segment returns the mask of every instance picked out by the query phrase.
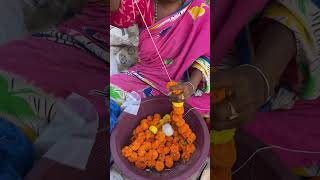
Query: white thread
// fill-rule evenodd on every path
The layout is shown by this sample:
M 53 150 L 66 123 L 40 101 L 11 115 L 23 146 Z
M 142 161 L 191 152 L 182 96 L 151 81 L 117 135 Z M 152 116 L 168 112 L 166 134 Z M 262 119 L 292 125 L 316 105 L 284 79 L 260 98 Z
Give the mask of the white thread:
M 264 150 L 275 148 L 273 149 L 279 149 L 285 151 L 298 153 L 311 154 L 320 154 L 320 152 L 313 151 L 309 151 L 301 150 L 291 149 L 275 145 L 270 145 L 272 146 L 263 147 L 258 149 L 243 163 L 239 168 L 232 172 L 232 175 L 236 174 L 239 171 L 244 167 L 245 167 L 250 160 L 258 153 Z
M 192 110 L 194 109 L 206 111 L 209 111 L 211 109 L 204 109 L 193 107 L 189 109 L 184 115 L 185 116 Z
M 134 19 L 135 21 L 136 19 L 136 18 L 134 6 L 134 0 L 132 0 L 133 13 Z
M 158 55 L 161 61 L 163 66 L 170 81 L 172 81 L 165 65 L 162 58 L 156 45 L 150 31 L 146 22 L 138 5 L 136 1 L 137 0 L 133 0 L 136 5 L 141 16 L 145 26 L 146 26 L 146 30 L 147 30 L 152 41 Z
M 195 107 L 193 107 L 189 109 L 184 115 L 185 116 L 192 110 L 194 109 L 206 111 L 209 111 L 211 109 L 203 109 Z M 168 99 L 164 97 L 164 98 L 151 99 L 141 102 L 141 104 L 152 101 L 156 100 L 156 101 L 160 99 Z
M 152 101 L 160 99 L 166 99 L 168 98 L 162 97 L 164 98 L 151 99 L 141 102 L 141 104 Z M 169 101 L 170 100 L 168 100 L 168 101 Z

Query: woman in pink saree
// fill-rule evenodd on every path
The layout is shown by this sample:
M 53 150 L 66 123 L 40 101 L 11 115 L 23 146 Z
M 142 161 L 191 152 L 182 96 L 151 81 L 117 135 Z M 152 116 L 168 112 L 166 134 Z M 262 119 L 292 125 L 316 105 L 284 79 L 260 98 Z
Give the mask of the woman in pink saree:
M 110 93 L 111 98 L 120 104 L 124 102 L 127 98 L 129 93 L 134 92 L 138 93 L 142 98 L 152 96 L 169 95 L 166 85 L 171 79 L 182 83 L 174 88 L 183 89 L 185 99 L 190 105 L 197 109 L 204 115 L 209 115 L 210 99 L 209 95 L 210 91 L 210 11 L 209 7 L 204 0 L 161 0 L 157 1 L 149 0 L 121 0 L 114 9 L 113 4 L 117 2 L 111 2 L 111 9 L 115 11 L 111 13 L 111 25 L 121 28 L 126 28 L 137 22 L 140 32 L 138 51 L 139 63 L 131 68 L 126 72 L 111 76 L 111 84 Z M 157 46 L 159 54 L 156 49 Z M 153 40 L 156 46 L 154 46 Z

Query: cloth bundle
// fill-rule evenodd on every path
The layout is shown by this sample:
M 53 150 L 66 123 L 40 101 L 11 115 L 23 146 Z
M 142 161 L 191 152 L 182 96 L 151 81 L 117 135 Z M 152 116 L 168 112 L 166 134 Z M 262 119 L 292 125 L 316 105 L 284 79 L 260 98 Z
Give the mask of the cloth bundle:
M 121 29 L 111 26 L 110 27 L 110 47 L 111 45 L 110 52 L 111 50 L 110 57 L 110 64 L 111 68 L 110 71 L 110 75 L 120 73 L 118 72 L 125 71 L 132 66 L 137 63 L 138 59 L 137 55 L 137 51 L 139 32 L 136 26 L 129 27 L 128 29 Z

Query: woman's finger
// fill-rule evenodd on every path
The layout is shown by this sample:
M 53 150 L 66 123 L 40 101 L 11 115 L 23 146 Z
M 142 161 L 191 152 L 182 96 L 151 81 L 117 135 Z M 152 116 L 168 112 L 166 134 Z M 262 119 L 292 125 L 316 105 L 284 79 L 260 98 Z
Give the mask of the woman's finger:
M 173 94 L 170 96 L 172 101 L 175 102 L 182 102 L 183 100 L 182 99 L 182 95 L 181 94 L 177 95 Z
M 254 104 L 248 104 L 240 105 L 235 102 L 237 101 L 230 101 L 226 100 L 221 103 L 214 105 L 213 110 L 213 122 L 212 124 L 214 129 L 219 130 L 225 129 L 229 129 L 241 126 L 244 123 L 252 119 L 252 115 L 256 112 Z M 233 119 L 229 119 L 233 116 L 235 116 Z
M 238 114 L 238 117 L 235 118 L 231 120 L 232 119 L 221 121 L 214 121 L 212 125 L 214 127 L 212 128 L 219 131 L 222 130 L 229 129 L 238 128 L 242 126 L 246 123 L 251 121 L 254 119 L 255 111 L 252 110 L 252 107 L 251 109 L 251 111 L 249 107 L 249 109 L 245 111 Z
M 230 117 L 233 113 L 237 113 L 241 112 L 244 107 L 245 109 L 245 105 L 250 103 L 239 100 L 237 97 L 231 96 L 225 96 L 227 97 L 223 100 L 213 105 L 214 119 L 215 117 L 218 121 L 220 120 L 222 121 Z
M 181 84 L 176 85 L 171 87 L 170 88 L 171 91 L 178 90 L 182 90 L 183 89 L 183 85 Z
M 228 118 L 230 117 L 232 113 L 231 114 L 230 108 L 227 102 L 225 101 L 227 100 L 225 100 L 221 102 L 213 105 L 212 107 L 214 108 L 212 109 L 213 115 L 213 124 L 217 122 L 220 122 L 229 120 Z
M 233 106 L 236 112 L 241 112 L 247 110 L 249 105 L 251 108 L 251 105 L 256 103 L 256 101 L 252 96 L 248 96 L 244 93 L 241 92 L 241 90 L 237 92 L 228 93 L 230 94 L 228 96 L 227 94 L 226 102 L 228 102 L 229 106 L 229 107 Z
M 214 130 L 218 130 L 219 131 L 225 129 L 231 129 L 237 126 L 237 121 L 229 119 L 231 118 L 229 117 L 233 115 L 232 114 L 229 107 L 227 102 L 222 102 L 224 103 L 217 104 L 213 109 L 213 119 L 212 126 Z
M 236 118 L 232 120 L 235 121 L 234 126 L 234 128 L 238 128 L 251 121 L 254 120 L 256 111 L 255 107 L 257 107 L 253 104 L 251 104 L 246 106 L 245 110 L 240 113 L 239 114 L 237 118 L 236 116 Z

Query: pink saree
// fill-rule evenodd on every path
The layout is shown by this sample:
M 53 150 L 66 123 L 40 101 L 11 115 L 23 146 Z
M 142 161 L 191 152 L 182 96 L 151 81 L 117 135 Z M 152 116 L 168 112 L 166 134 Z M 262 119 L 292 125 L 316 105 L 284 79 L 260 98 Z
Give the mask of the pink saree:
M 171 79 L 177 81 L 188 80 L 188 73 L 194 68 L 201 67 L 204 78 L 201 92 L 193 96 L 187 101 L 190 105 L 199 110 L 200 114 L 209 114 L 210 101 L 209 92 L 210 87 L 206 84 L 210 83 L 210 32 L 210 11 L 208 5 L 202 0 L 192 0 L 185 3 L 178 11 L 167 17 L 149 26 L 151 35 L 154 40 Z M 169 82 L 169 78 L 166 72 L 154 46 L 147 29 L 142 29 L 140 32 L 138 52 L 139 59 L 139 63 L 131 68 L 125 73 L 118 74 L 111 76 L 111 98 L 118 102 L 126 99 L 126 94 L 134 91 L 138 93 L 142 98 L 150 96 L 167 95 L 168 93 L 165 87 L 167 82 Z

